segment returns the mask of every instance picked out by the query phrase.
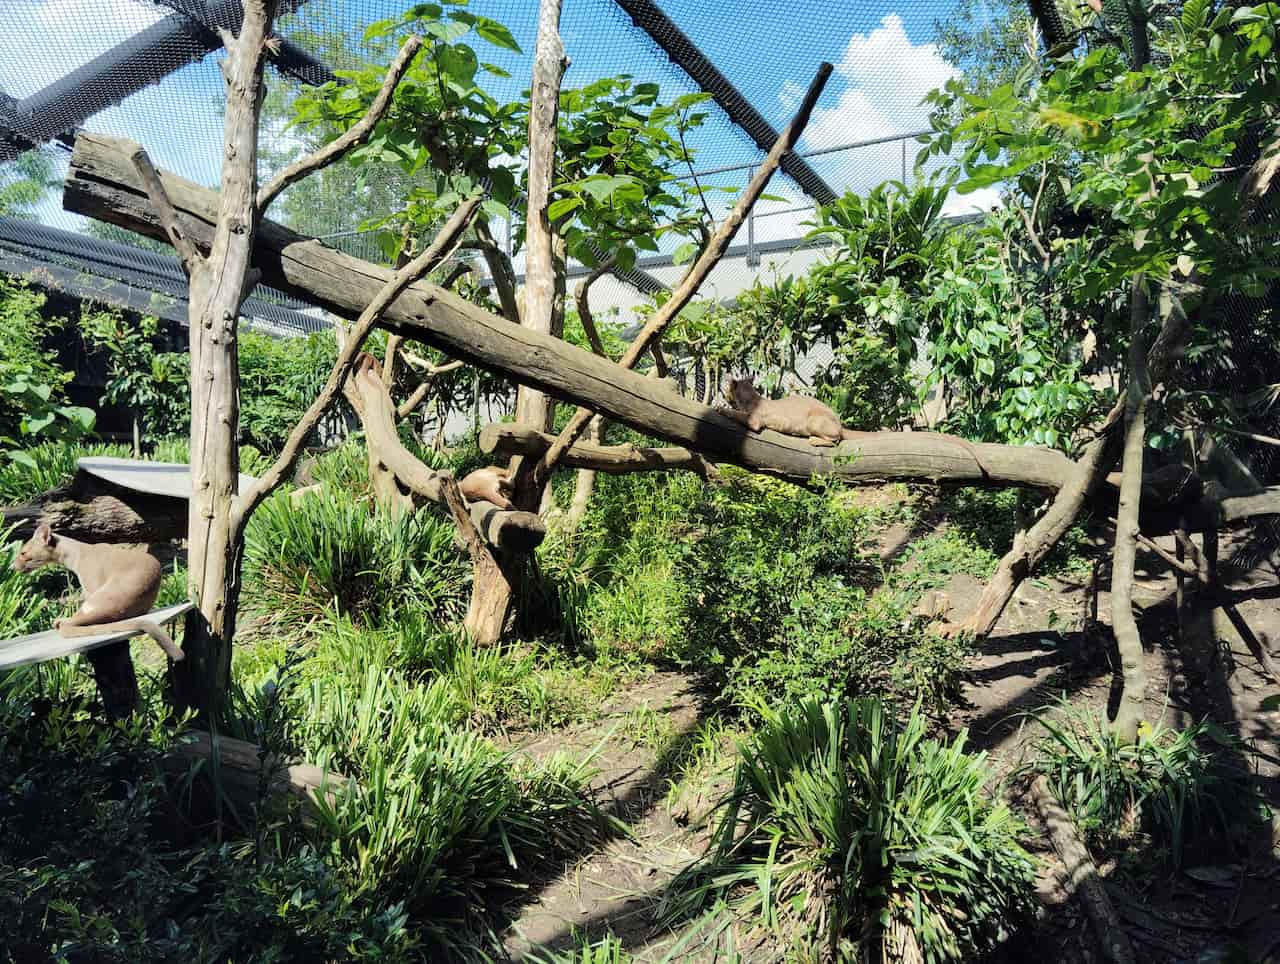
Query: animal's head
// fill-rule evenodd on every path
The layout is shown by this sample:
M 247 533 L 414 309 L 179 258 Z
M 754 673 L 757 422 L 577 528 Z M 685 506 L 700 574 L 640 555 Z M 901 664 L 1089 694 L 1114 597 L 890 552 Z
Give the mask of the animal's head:
M 56 549 L 59 540 L 47 524 L 41 524 L 37 528 L 33 536 L 20 547 L 12 563 L 12 569 L 21 572 L 31 572 L 45 565 L 57 562 Z
M 760 397 L 755 387 L 751 375 L 744 378 L 730 378 L 725 391 L 726 397 L 733 407 L 741 409 Z
M 509 471 L 506 467 L 490 466 L 486 469 L 493 474 L 496 479 L 499 491 L 505 494 L 509 494 L 514 491 L 514 482 L 510 477 Z

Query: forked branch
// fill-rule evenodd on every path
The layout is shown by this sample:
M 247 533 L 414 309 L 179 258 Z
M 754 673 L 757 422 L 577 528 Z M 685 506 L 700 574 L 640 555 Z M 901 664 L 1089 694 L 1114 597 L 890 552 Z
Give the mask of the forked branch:
M 631 369 L 691 300 L 722 256 L 785 156 L 789 153 L 807 125 L 813 109 L 833 69 L 830 63 L 822 63 L 792 121 L 782 133 L 726 219 L 721 223 L 705 248 L 664 304 L 657 310 L 631 344 L 618 363 L 622 368 Z M 589 408 L 579 408 L 534 470 L 535 482 L 545 482 L 566 451 L 581 437 L 594 414 Z
M 389 68 L 381 88 L 364 116 L 347 131 L 306 157 L 288 166 L 280 172 L 259 192 L 256 204 L 261 217 L 279 194 L 293 184 L 335 162 L 351 150 L 368 142 L 374 130 L 389 108 L 397 87 L 422 45 L 421 39 L 412 35 L 403 45 Z
M 185 272 L 190 275 L 201 257 L 183 230 L 176 211 L 162 182 L 145 149 L 139 146 L 131 157 L 131 162 L 164 229 L 181 262 Z
M 453 250 L 481 204 L 482 196 L 476 195 L 461 204 L 428 247 L 412 261 L 396 272 L 363 311 L 344 342 L 324 387 L 292 431 L 279 457 L 246 494 L 242 494 L 237 505 L 237 526 L 242 527 L 252 513 L 292 472 L 307 438 L 316 425 L 333 404 L 350 374 L 364 342 L 390 305 L 412 284 L 439 264 Z

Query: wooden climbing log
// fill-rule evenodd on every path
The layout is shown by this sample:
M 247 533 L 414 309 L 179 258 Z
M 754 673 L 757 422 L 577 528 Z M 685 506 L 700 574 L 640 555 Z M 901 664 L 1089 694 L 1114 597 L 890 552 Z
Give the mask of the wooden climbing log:
M 419 281 L 404 292 L 385 313 L 382 327 L 570 403 L 582 405 L 642 432 L 687 447 L 712 459 L 798 482 L 825 474 L 852 483 L 905 480 L 1057 489 L 1072 467 L 1060 452 L 1029 447 L 969 443 L 955 437 L 925 433 L 870 433 L 837 449 L 814 448 L 804 440 L 769 431 L 751 433 L 735 420 L 559 339 L 521 327 L 469 303 L 439 286 Z M 345 318 L 356 318 L 388 280 L 391 271 L 336 251 L 271 221 L 264 221 L 257 233 L 254 260 L 264 282 Z M 77 140 L 64 190 L 64 208 L 166 241 L 167 236 L 145 194 L 130 159 L 137 146 L 123 139 L 84 131 Z M 218 193 L 164 171 L 160 175 L 187 234 L 199 248 L 209 245 L 217 212 Z
M 709 465 L 698 453 L 682 447 L 654 448 L 627 444 L 607 446 L 578 442 L 566 451 L 560 463 L 569 468 L 590 469 L 616 474 L 651 471 L 686 470 L 706 477 Z M 540 457 L 555 441 L 556 436 L 538 431 L 530 426 L 511 423 L 491 423 L 480 430 L 479 445 L 482 452 L 503 457 L 518 455 Z
M 398 483 L 421 498 L 447 506 L 446 493 L 443 483 L 448 475 L 429 468 L 401 443 L 396 425 L 396 409 L 373 356 L 363 353 L 358 359 L 349 385 L 371 449 Z M 482 539 L 495 548 L 525 553 L 532 551 L 545 537 L 545 524 L 536 513 L 504 510 L 489 502 L 478 501 L 468 504 L 470 518 Z
M 159 543 L 185 538 L 187 529 L 187 499 L 148 494 L 120 486 L 83 471 L 78 471 L 69 484 L 51 491 L 32 503 L 3 510 L 3 528 L 16 524 L 12 538 L 24 540 L 30 537 L 40 523 L 48 524 L 54 531 L 81 541 L 121 543 Z
M 329 804 L 333 803 L 338 792 L 348 785 L 350 779 L 340 774 L 325 771 L 314 765 L 287 761 L 270 754 L 263 754 L 257 744 L 219 735 L 215 754 L 213 738 L 206 731 L 192 730 L 182 735 L 164 758 L 164 768 L 175 777 L 185 777 L 196 765 L 220 788 L 236 811 L 238 822 L 247 823 L 259 798 L 264 766 L 268 778 L 264 788 L 268 794 L 291 796 L 303 802 L 302 816 L 305 822 L 314 823 L 316 798 L 322 794 Z

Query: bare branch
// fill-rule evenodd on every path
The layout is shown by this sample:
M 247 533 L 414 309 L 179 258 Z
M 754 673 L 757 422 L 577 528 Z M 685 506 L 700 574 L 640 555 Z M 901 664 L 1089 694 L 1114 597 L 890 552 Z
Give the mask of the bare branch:
M 432 363 L 410 351 L 402 348 L 399 356 L 415 368 L 429 376 L 444 374 L 462 367 L 465 363 L 460 360 L 455 360 L 439 365 Z
M 186 236 L 167 192 L 145 149 L 140 147 L 132 155 L 131 162 L 182 264 L 188 276 L 201 258 L 194 246 Z
M 365 115 L 354 125 L 341 135 L 306 157 L 286 167 L 258 194 L 257 208 L 261 217 L 280 193 L 293 184 L 333 163 L 352 149 L 367 142 L 390 106 L 396 89 L 422 45 L 421 39 L 412 35 L 404 44 L 390 66 L 382 86 Z
M 384 356 L 383 369 L 384 373 L 383 377 L 389 388 L 394 384 L 394 368 L 397 354 L 403 341 L 403 337 L 394 333 L 388 335 Z
M 589 290 L 596 281 L 617 264 L 616 254 L 605 259 L 584 278 L 575 289 L 575 299 L 580 321 L 593 352 L 602 357 L 608 357 L 596 326 L 589 302 Z
M 683 447 L 639 447 L 629 444 L 609 446 L 579 441 L 567 450 L 562 460 L 563 465 L 573 468 L 602 471 L 611 474 L 679 470 L 691 471 L 705 479 L 719 477 L 715 467 L 698 453 Z M 555 442 L 555 436 L 518 423 L 491 423 L 482 429 L 479 442 L 482 452 L 506 456 L 520 455 L 534 457 L 542 455 Z
M 628 348 L 618 363 L 622 368 L 631 369 L 693 297 L 723 255 L 756 201 L 766 188 L 773 174 L 801 135 L 833 69 L 831 64 L 823 62 L 792 121 L 779 137 L 728 216 L 665 303 L 657 310 Z M 589 409 L 580 407 L 535 469 L 535 481 L 545 481 L 564 453 L 582 434 L 594 413 Z
M 450 474 L 440 473 L 440 490 L 442 499 L 454 520 L 458 530 L 466 544 L 470 556 L 475 563 L 486 551 L 486 546 L 477 528 L 472 519 L 466 503 L 460 491 L 457 480 Z
M 451 252 L 479 208 L 482 198 L 477 194 L 459 206 L 427 249 L 393 275 L 362 313 L 347 336 L 324 387 L 292 431 L 280 455 L 249 492 L 241 496 L 236 507 L 237 525 L 241 528 L 252 513 L 291 473 L 308 436 L 336 399 L 351 372 L 365 340 L 387 309 L 409 285 L 430 271 Z

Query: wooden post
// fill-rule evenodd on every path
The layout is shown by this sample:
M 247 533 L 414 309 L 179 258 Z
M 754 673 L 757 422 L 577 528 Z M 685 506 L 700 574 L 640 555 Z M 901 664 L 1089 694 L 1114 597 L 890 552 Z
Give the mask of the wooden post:
M 555 231 L 548 214 L 558 135 L 558 106 L 561 81 L 568 64 L 559 30 L 562 0 L 541 0 L 532 74 L 528 134 L 528 190 L 525 245 L 526 261 L 522 324 L 531 330 L 559 337 L 563 321 L 563 296 L 565 280 L 564 244 Z M 485 641 L 496 640 L 505 624 L 513 600 L 513 580 L 523 566 L 523 560 L 473 553 L 473 583 L 467 623 L 477 637 Z M 543 390 L 522 384 L 517 390 L 516 419 L 549 431 L 552 427 L 555 403 Z M 515 485 L 512 500 L 517 509 L 536 513 L 541 507 L 545 479 L 536 478 L 518 456 L 508 465 Z

